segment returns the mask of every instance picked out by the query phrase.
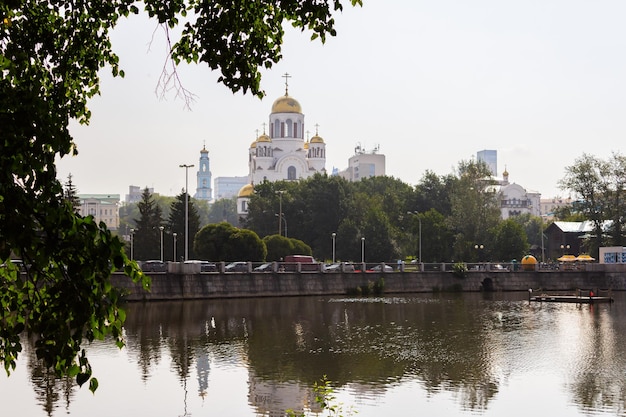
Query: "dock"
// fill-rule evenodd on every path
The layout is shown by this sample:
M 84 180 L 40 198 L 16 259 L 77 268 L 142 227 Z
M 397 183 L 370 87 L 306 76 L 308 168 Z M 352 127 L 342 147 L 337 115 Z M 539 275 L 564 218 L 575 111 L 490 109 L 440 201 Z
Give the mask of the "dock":
M 610 290 L 604 292 L 608 295 L 596 295 L 592 292 L 584 292 L 577 290 L 575 294 L 550 294 L 542 293 L 538 295 L 532 295 L 533 291 L 529 289 L 529 302 L 549 302 L 572 303 L 590 304 L 603 303 L 611 303 L 615 300 L 611 296 Z M 587 295 L 580 295 L 582 294 L 589 294 Z

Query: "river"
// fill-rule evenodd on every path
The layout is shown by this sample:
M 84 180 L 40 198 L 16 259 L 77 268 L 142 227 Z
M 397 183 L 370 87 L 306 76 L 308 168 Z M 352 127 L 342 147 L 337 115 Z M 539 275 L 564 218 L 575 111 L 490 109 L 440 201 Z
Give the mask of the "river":
M 615 293 L 616 303 L 595 305 L 529 303 L 525 293 L 468 293 L 460 294 L 419 294 L 371 298 L 319 297 L 237 299 L 176 302 L 131 303 L 127 306 L 126 347 L 120 350 L 111 343 L 93 343 L 87 350 L 100 386 L 94 394 L 65 380 L 56 380 L 39 366 L 28 343 L 12 376 L 0 375 L 0 392 L 2 416 L 168 416 L 282 416 L 287 408 L 318 412 L 311 386 L 325 376 L 331 381 L 335 398 L 332 403 L 342 408 L 341 415 L 363 417 L 409 415 L 432 416 L 605 416 L 626 415 L 626 293 Z

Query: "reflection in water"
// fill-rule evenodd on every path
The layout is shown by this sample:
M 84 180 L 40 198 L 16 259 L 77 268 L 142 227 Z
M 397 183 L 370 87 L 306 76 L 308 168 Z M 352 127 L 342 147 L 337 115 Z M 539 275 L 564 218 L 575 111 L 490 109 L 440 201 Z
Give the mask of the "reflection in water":
M 356 401 L 359 415 L 401 414 L 403 410 L 445 405 L 445 415 L 482 414 L 505 412 L 519 415 L 540 398 L 550 402 L 543 409 L 555 415 L 619 414 L 624 412 L 626 319 L 624 308 L 626 297 L 620 296 L 615 305 L 528 304 L 524 294 L 470 294 L 424 295 L 371 298 L 276 298 L 151 303 L 127 305 L 126 346 L 119 358 L 96 343 L 89 351 L 110 360 L 117 374 L 134 373 L 141 386 L 123 391 L 122 397 L 141 397 L 144 392 L 154 403 L 140 404 L 141 415 L 198 415 L 206 407 L 220 415 L 249 415 L 282 416 L 287 408 L 317 411 L 311 386 L 326 374 L 337 390 Z M 46 416 L 56 413 L 63 398 L 64 414 L 80 415 L 73 403 L 87 400 L 73 399 L 76 388 L 67 380 L 57 381 L 37 364 L 35 357 L 28 360 L 35 396 Z M 101 380 L 101 389 L 89 399 L 91 406 L 100 399 L 107 383 Z M 166 400 L 172 411 L 159 403 Z

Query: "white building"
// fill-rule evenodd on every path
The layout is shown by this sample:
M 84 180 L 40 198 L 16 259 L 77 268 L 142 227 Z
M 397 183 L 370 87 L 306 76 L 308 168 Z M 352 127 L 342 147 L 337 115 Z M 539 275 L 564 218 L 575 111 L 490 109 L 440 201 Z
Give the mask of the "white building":
M 348 168 L 338 173 L 338 175 L 350 181 L 357 181 L 366 178 L 385 175 L 386 169 L 385 165 L 386 161 L 385 155 L 378 153 L 379 149 L 377 145 L 372 151 L 368 152 L 358 144 L 355 148 L 355 153 L 348 161 Z
M 501 218 L 505 220 L 511 217 L 527 213 L 536 216 L 541 216 L 541 204 L 540 206 L 541 195 L 539 192 L 526 190 L 521 185 L 509 182 L 509 173 L 505 170 L 503 174 L 503 178 L 499 183 L 500 206 L 501 214 Z
M 248 176 L 234 176 L 230 177 L 216 177 L 214 181 L 215 199 L 232 198 L 237 196 L 239 191 L 244 185 L 249 184 Z
M 238 194 L 238 214 L 243 215 L 247 214 L 247 202 L 253 190 L 253 185 L 268 181 L 273 182 L 283 180 L 294 181 L 307 178 L 317 173 L 326 173 L 325 165 L 326 159 L 326 144 L 317 132 L 310 140 L 304 140 L 305 124 L 301 106 L 297 100 L 288 95 L 288 84 L 286 83 L 285 95 L 280 97 L 274 101 L 269 118 L 269 135 L 264 131 L 250 146 L 248 152 L 249 166 L 248 183 L 241 188 Z
M 119 227 L 119 212 L 120 194 L 79 194 L 77 196 L 80 201 L 79 214 L 84 217 L 91 215 L 97 223 L 104 222 L 109 230 L 117 230 Z
M 316 133 L 309 141 L 304 138 L 305 127 L 303 110 L 297 100 L 289 96 L 286 88 L 285 95 L 274 101 L 269 119 L 269 136 L 265 132 L 250 145 L 249 152 L 249 182 L 254 185 L 266 180 L 272 182 L 280 180 L 297 180 L 309 177 L 316 173 L 326 173 L 325 166 L 326 156 L 325 141 Z

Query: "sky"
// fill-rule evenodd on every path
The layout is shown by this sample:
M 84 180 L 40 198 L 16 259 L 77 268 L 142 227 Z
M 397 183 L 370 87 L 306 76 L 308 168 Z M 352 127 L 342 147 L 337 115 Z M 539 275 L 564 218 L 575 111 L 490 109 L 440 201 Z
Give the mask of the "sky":
M 363 7 L 345 6 L 344 12 L 336 16 L 338 36 L 328 38 L 325 44 L 289 27 L 284 40 L 282 61 L 263 73 L 261 87 L 267 94 L 263 101 L 249 94 L 234 93 L 216 81 L 220 74 L 203 65 L 179 66 L 179 76 L 185 88 L 197 96 L 190 110 L 172 93 L 161 99 L 155 92 L 167 56 L 164 32 L 145 16 L 134 16 L 120 22 L 112 34 L 113 49 L 118 53 L 125 78 L 113 78 L 108 69 L 101 71 L 101 95 L 88 102 L 93 115 L 89 126 L 71 125 L 79 155 L 58 160 L 58 177 L 65 182 L 69 173 L 80 194 L 119 194 L 123 201 L 130 185 L 149 187 L 161 195 L 177 195 L 185 188 L 185 170 L 180 164 L 194 164 L 187 174 L 190 192 L 195 192 L 198 161 L 203 145 L 209 152 L 211 177 L 248 175 L 248 148 L 268 121 L 273 101 L 285 93 L 284 74 L 289 72 L 289 95 L 298 100 L 305 116 L 305 129 L 313 136 L 317 127 L 326 144 L 326 170 L 345 169 L 357 145 L 386 155 L 386 174 L 415 186 L 427 170 L 443 176 L 454 173 L 460 161 L 472 160 L 480 149 L 497 149 L 499 173 L 509 171 L 509 181 L 542 194 L 542 199 L 570 195 L 557 185 L 569 167 L 585 152 L 607 160 L 613 152 L 623 152 L 626 129 L 626 3 L 622 0 L 536 0 L 516 1 L 488 0 L 363 0 Z

